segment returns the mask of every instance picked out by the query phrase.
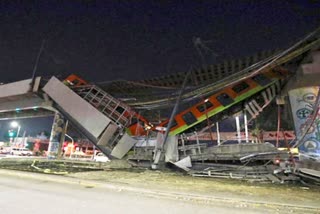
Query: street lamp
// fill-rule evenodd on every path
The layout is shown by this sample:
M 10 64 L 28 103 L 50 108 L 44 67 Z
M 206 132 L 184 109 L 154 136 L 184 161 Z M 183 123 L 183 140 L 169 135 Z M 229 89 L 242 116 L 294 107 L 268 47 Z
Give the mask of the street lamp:
M 14 121 L 11 122 L 11 127 L 15 128 L 19 128 L 17 130 L 17 134 L 14 140 L 14 143 L 16 143 L 17 139 L 18 138 L 21 127 L 18 122 Z

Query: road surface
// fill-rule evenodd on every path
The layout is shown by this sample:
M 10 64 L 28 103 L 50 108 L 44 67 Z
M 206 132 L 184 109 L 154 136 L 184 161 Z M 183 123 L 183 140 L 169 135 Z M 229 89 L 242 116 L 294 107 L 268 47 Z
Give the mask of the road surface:
M 167 213 L 173 214 L 178 213 L 185 214 L 192 213 L 196 214 L 219 213 L 278 213 L 273 210 L 268 210 L 264 208 L 254 207 L 248 207 L 240 205 L 228 205 L 228 203 L 217 203 L 215 204 L 198 201 L 183 201 L 176 199 L 170 199 L 148 196 L 137 193 L 118 190 L 113 190 L 101 187 L 97 187 L 88 185 L 67 183 L 58 183 L 46 180 L 41 180 L 29 178 L 12 176 L 13 175 L 0 175 L 0 213 L 7 214 L 101 214 L 112 213 L 117 214 L 125 213 L 136 214 L 145 214 L 149 213 L 156 214 L 163 214 Z

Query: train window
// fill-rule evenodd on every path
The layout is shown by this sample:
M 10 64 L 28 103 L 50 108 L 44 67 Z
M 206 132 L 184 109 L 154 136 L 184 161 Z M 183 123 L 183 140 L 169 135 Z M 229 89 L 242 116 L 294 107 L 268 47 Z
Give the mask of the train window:
M 233 91 L 237 93 L 239 93 L 247 89 L 248 87 L 249 89 L 249 85 L 245 82 L 242 82 L 238 84 L 233 87 L 232 88 Z
M 140 124 L 142 126 L 146 125 L 145 124 L 145 122 L 141 120 L 136 118 L 132 118 L 130 126 L 132 126 L 136 124 Z
M 272 72 L 280 76 L 282 76 L 286 73 L 282 73 L 284 72 L 278 69 L 273 69 Z
M 79 80 L 75 79 L 72 81 L 73 85 L 74 85 L 78 86 L 80 82 Z
M 175 119 L 172 121 L 171 127 L 170 125 L 170 129 L 177 126 L 178 125 Z M 167 127 L 168 126 L 168 122 L 166 122 L 166 123 L 161 126 L 163 127 Z
M 190 125 L 197 121 L 197 118 L 191 113 L 193 112 L 189 112 L 185 114 L 182 116 L 182 118 L 188 126 L 189 125 Z
M 204 112 L 205 110 L 210 108 L 213 107 L 213 104 L 209 101 L 206 102 L 196 107 L 199 112 Z
M 253 80 L 259 84 L 259 85 L 264 86 L 270 83 L 270 81 L 266 76 L 262 74 L 259 74 L 251 78 L 253 79 Z
M 121 115 L 123 113 L 125 109 L 119 106 L 116 108 L 116 111 L 120 113 Z
M 227 94 L 225 93 L 223 93 L 219 95 L 215 98 L 224 106 L 226 106 L 232 103 L 233 103 L 233 99 Z

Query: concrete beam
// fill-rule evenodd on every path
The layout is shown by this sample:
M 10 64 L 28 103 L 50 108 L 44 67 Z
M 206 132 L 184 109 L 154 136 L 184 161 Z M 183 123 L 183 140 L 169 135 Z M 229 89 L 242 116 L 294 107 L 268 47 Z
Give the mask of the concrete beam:
M 0 85 L 0 98 L 15 96 L 25 94 L 32 92 L 36 92 L 38 90 L 40 79 L 40 77 L 37 77 L 34 82 L 33 79 L 28 79 L 15 82 L 6 84 Z
M 49 117 L 54 115 L 54 112 L 43 109 L 34 110 L 30 109 L 31 110 L 26 110 L 19 112 L 14 111 L 6 112 L 1 112 L 0 115 L 0 120 L 20 119 L 30 118 L 43 117 Z
M 44 100 L 37 96 L 33 94 L 33 95 L 28 94 L 23 96 L 23 95 L 12 97 L 8 97 L 4 99 L 4 98 L 0 100 L 0 112 L 6 112 L 19 110 L 32 109 L 37 107 L 37 108 L 45 106 L 50 105 L 50 103 L 45 103 Z

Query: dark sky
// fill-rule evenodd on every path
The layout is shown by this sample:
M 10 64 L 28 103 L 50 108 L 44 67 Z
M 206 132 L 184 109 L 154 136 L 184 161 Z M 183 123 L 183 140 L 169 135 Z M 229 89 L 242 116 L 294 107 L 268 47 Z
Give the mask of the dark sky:
M 193 45 L 193 39 L 199 37 L 218 57 L 208 52 L 207 63 L 211 63 L 226 59 L 254 54 L 259 51 L 286 47 L 318 27 L 320 18 L 320 1 L 232 1 L 228 0 L 214 1 L 106 1 L 11 1 L 0 2 L 0 82 L 15 81 L 31 77 L 37 53 L 41 45 L 42 40 L 46 40 L 45 46 L 37 72 L 38 75 L 58 75 L 65 76 L 71 73 L 76 73 L 90 81 L 99 82 L 120 79 L 142 79 L 174 72 L 186 71 L 190 66 L 199 65 L 200 59 Z

